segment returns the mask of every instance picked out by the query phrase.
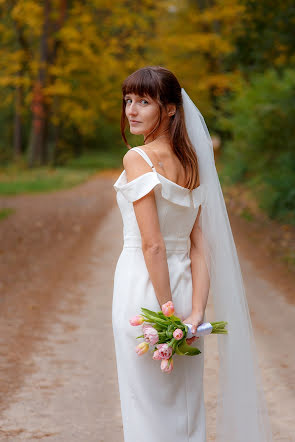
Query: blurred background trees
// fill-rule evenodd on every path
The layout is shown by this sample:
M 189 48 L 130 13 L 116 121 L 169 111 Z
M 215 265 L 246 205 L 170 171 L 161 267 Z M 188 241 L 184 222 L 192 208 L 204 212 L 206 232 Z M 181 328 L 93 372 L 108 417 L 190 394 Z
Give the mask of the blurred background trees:
M 244 182 L 256 191 L 261 206 L 272 216 L 295 224 L 295 153 L 293 120 L 295 104 L 294 38 L 295 10 L 293 1 L 276 2 L 269 0 L 166 0 L 133 2 L 129 0 L 95 0 L 91 1 L 67 0 L 0 0 L 0 159 L 2 167 L 15 164 L 32 169 L 42 166 L 56 167 L 61 166 L 102 168 L 121 166 L 121 158 L 126 149 L 121 139 L 119 125 L 121 106 L 121 84 L 127 75 L 142 66 L 159 64 L 172 70 L 203 113 L 211 133 L 221 139 L 220 160 L 225 178 L 230 182 Z M 130 136 L 130 143 L 137 141 Z

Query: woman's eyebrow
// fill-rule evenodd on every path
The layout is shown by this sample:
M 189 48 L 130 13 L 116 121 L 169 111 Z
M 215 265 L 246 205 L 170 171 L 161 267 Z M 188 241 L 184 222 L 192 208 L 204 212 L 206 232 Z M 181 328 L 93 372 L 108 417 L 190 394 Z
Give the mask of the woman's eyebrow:
M 147 95 L 144 95 L 134 94 L 135 96 L 141 99 L 145 99 L 149 100 L 151 98 Z M 126 94 L 124 97 L 124 99 L 131 98 L 130 94 Z
M 140 97 L 140 98 L 147 97 L 149 96 L 145 94 L 138 94 L 134 93 L 134 95 Z M 130 94 L 125 94 L 125 98 L 127 96 L 130 96 Z

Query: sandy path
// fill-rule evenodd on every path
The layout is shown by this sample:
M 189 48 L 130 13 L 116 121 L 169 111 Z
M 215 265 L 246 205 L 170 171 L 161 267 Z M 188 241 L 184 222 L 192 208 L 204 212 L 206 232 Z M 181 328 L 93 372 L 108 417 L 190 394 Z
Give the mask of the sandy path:
M 76 441 L 87 442 L 123 442 L 121 419 L 111 321 L 111 312 L 113 273 L 122 245 L 122 224 L 118 209 L 110 192 L 108 197 L 113 202 L 105 209 L 106 214 L 95 228 L 89 229 L 87 240 L 79 242 L 79 254 L 72 254 L 70 263 L 63 268 L 55 285 L 54 304 L 42 318 L 43 333 L 38 333 L 39 324 L 35 324 L 37 337 L 30 352 L 19 366 L 18 371 L 24 372 L 16 386 L 6 388 L 0 420 L 0 440 L 12 442 L 43 440 L 62 442 Z M 281 442 L 294 440 L 295 426 L 293 418 L 294 402 L 294 360 L 292 340 L 294 333 L 294 306 L 287 302 L 286 296 L 262 277 L 248 257 L 239 248 L 239 254 L 253 323 L 266 397 L 271 417 L 274 439 Z M 216 379 L 217 337 L 209 336 L 206 341 L 205 356 L 205 390 L 207 414 L 208 441 L 214 441 Z M 212 314 L 212 304 L 209 298 L 207 318 Z M 104 335 L 104 343 L 99 342 Z M 273 329 L 280 326 L 279 332 Z M 110 180 L 104 184 L 110 186 Z
M 74 266 L 59 283 L 56 289 L 60 295 L 53 322 L 47 325 L 47 334 L 35 348 L 29 363 L 35 366 L 34 372 L 25 377 L 23 384 L 14 395 L 11 405 L 4 411 L 0 420 L 0 441 L 31 441 L 41 439 L 60 442 L 79 441 L 84 442 L 121 441 L 121 424 L 111 323 L 112 277 L 114 266 L 120 250 L 121 232 L 116 210 L 109 212 L 100 227 L 93 235 L 91 243 L 80 249 L 79 269 L 74 261 Z M 74 282 L 71 277 L 71 272 L 76 272 Z
M 94 234 L 90 247 L 83 254 L 85 260 L 77 271 L 74 286 L 70 280 L 64 281 L 61 288 L 67 288 L 59 302 L 58 315 L 49 328 L 47 336 L 35 350 L 32 361 L 39 369 L 26 378 L 24 383 L 15 396 L 14 402 L 4 413 L 1 419 L 1 429 L 7 434 L 0 439 L 10 441 L 45 439 L 49 441 L 67 442 L 82 441 L 92 442 L 121 440 L 121 427 L 111 327 L 111 303 L 112 273 L 120 247 L 120 230 L 114 230 L 117 211 L 110 211 L 98 231 Z M 83 294 L 83 301 L 76 303 Z

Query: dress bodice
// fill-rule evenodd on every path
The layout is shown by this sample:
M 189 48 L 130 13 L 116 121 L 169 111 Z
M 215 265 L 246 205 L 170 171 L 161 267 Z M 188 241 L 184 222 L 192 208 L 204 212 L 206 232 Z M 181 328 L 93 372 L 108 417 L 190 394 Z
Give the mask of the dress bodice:
M 164 241 L 175 240 L 188 240 L 199 210 L 199 206 L 205 204 L 206 198 L 206 186 L 203 184 L 192 190 L 183 187 L 165 177 L 157 172 L 150 159 L 146 153 L 140 147 L 135 147 L 131 149 L 136 151 L 145 159 L 152 169 L 152 170 L 141 175 L 131 181 L 127 182 L 126 172 L 124 170 L 113 185 L 117 193 L 117 201 L 123 220 L 123 231 L 124 241 L 132 237 L 140 240 L 141 237 L 134 210 L 132 203 L 154 190 L 160 227 Z

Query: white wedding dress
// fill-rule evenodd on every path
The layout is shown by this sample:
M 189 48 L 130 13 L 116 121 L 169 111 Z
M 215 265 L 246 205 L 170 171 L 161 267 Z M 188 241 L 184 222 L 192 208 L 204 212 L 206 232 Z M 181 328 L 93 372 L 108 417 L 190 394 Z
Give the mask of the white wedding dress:
M 150 159 L 142 149 L 135 147 L 136 151 L 148 162 L 152 170 L 127 183 L 125 169 L 114 184 L 117 195 L 117 201 L 123 220 L 124 245 L 116 266 L 114 277 L 112 319 L 124 436 L 124 442 L 206 442 L 206 425 L 203 384 L 204 352 L 204 337 L 200 337 L 193 345 L 199 348 L 202 353 L 195 356 L 187 356 L 173 355 L 174 368 L 170 374 L 163 373 L 160 368 L 160 361 L 153 360 L 151 350 L 141 356 L 136 355 L 135 346 L 144 340 L 135 338 L 143 333 L 141 326 L 135 327 L 130 325 L 129 318 L 141 313 L 141 306 L 156 311 L 161 310 L 153 288 L 145 262 L 141 246 L 141 237 L 133 207 L 133 202 L 154 190 L 161 230 L 166 246 L 172 296 L 176 312 L 184 318 L 190 314 L 192 305 L 192 281 L 189 250 L 190 246 L 189 237 L 199 209 L 206 196 L 203 184 L 191 191 L 177 184 L 157 172 Z

